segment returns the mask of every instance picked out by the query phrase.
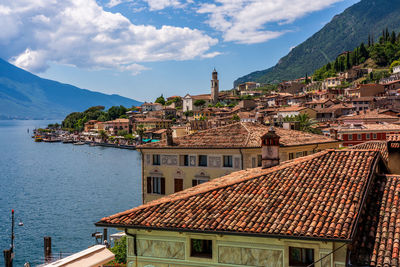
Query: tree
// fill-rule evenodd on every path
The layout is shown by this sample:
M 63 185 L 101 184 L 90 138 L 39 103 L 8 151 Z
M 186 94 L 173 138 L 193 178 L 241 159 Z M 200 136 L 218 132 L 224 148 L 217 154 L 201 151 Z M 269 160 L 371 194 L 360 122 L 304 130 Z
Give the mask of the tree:
M 101 137 L 102 142 L 104 142 L 108 139 L 108 135 L 104 130 L 100 130 L 99 133 L 100 139 Z
M 390 66 L 390 72 L 393 72 L 393 68 L 400 65 L 400 61 L 398 60 L 396 60 L 392 62 Z
M 308 132 L 313 133 L 319 134 L 320 132 L 319 130 L 314 127 L 317 123 L 315 120 L 309 119 L 311 118 L 307 115 L 309 114 L 298 114 L 300 115 L 292 116 L 287 116 L 283 118 L 283 121 L 286 122 L 291 122 L 295 121 L 299 122 L 300 126 L 300 131 Z
M 391 36 L 390 40 L 392 44 L 395 44 L 396 40 L 396 35 L 394 31 L 393 30 Z
M 139 137 L 139 141 L 141 145 L 142 141 L 142 140 L 145 130 L 143 125 L 138 125 L 136 128 L 136 133 Z
M 115 255 L 115 260 L 116 262 L 121 264 L 125 264 L 127 259 L 126 246 L 127 248 L 126 241 L 126 236 L 123 236 L 120 240 L 116 241 L 115 242 L 115 246 L 110 249 Z
M 192 117 L 193 115 L 193 111 L 185 111 L 184 114 L 187 120 L 188 117 Z
M 206 101 L 202 99 L 199 99 L 195 101 L 194 104 L 196 107 L 203 106 L 206 102 Z
M 235 113 L 232 117 L 232 120 L 238 122 L 240 121 L 240 117 L 236 114 Z
M 124 130 L 119 130 L 117 133 L 118 136 L 124 136 L 128 134 L 128 131 Z
M 155 102 L 156 103 L 158 103 L 162 105 L 165 105 L 165 97 L 164 99 L 163 94 L 161 94 L 161 96 L 156 99 Z

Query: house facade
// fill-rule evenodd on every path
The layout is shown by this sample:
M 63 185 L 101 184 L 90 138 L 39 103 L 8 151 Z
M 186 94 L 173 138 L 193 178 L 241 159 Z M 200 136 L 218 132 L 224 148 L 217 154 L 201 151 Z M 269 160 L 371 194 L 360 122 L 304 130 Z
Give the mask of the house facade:
M 369 141 L 375 141 L 386 140 L 387 136 L 393 134 L 400 134 L 400 127 L 399 125 L 383 123 L 384 124 L 361 124 L 341 125 L 337 127 L 331 129 L 331 136 L 343 141 L 343 146 L 352 146 Z
M 142 153 L 143 203 L 189 188 L 235 171 L 261 166 L 261 136 L 270 129 L 264 125 L 253 123 L 237 123 L 197 132 L 173 139 L 170 145 L 167 140 L 138 146 L 137 150 Z M 281 162 L 313 154 L 322 150 L 339 147 L 341 142 L 328 137 L 292 130 L 277 128 L 276 131 L 280 138 L 279 157 Z
M 225 176 L 144 205 L 103 218 L 96 225 L 102 227 L 114 227 L 124 229 L 128 235 L 127 242 L 128 266 L 227 266 L 231 267 L 248 266 L 306 266 L 329 267 L 362 266 L 398 266 L 397 241 L 394 233 L 400 231 L 397 221 L 399 217 L 398 213 L 391 211 L 398 209 L 398 195 L 400 191 L 400 177 L 395 175 L 387 175 L 388 169 L 378 150 L 355 149 L 353 150 L 329 150 L 267 168 L 258 168 L 235 172 Z M 263 160 L 268 161 L 268 157 L 263 155 Z

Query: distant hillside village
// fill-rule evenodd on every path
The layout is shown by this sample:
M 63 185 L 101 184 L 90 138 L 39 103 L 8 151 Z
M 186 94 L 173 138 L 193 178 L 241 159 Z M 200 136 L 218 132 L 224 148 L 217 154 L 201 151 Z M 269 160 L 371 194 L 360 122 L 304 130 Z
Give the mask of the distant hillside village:
M 154 102 L 131 108 L 113 107 L 106 111 L 101 106 L 68 115 L 61 125 L 49 125 L 72 142 L 106 145 L 137 149 L 141 153 L 142 199 L 144 205 L 100 219 L 95 225 L 101 227 L 123 229 L 127 242 L 121 247 L 125 254 L 122 262 L 134 266 L 399 266 L 400 202 L 400 60 L 400 37 L 386 30 L 376 45 L 370 36 L 368 45 L 362 44 L 353 51 L 345 52 L 313 74 L 274 85 L 247 82 L 227 91 L 219 91 L 218 72 L 214 69 L 211 74 L 210 94 L 158 97 Z M 47 128 L 47 140 L 51 141 L 53 130 Z

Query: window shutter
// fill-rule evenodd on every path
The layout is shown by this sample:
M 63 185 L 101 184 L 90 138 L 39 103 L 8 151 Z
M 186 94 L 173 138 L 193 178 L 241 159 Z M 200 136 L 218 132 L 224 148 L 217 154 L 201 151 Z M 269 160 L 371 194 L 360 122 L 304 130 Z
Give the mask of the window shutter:
M 152 193 L 152 189 L 151 182 L 152 178 L 151 177 L 147 177 L 147 193 L 150 193 L 148 194 Z
M 160 178 L 161 182 L 161 194 L 164 195 L 165 195 L 165 178 L 163 177 Z

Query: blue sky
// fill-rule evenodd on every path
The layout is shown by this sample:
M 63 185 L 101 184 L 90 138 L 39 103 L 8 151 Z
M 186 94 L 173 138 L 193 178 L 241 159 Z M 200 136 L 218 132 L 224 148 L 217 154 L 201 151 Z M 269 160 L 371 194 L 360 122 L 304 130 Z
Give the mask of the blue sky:
M 293 47 L 304 41 L 330 21 L 333 17 L 359 0 L 210 0 L 206 1 L 184 0 L 50 0 L 0 0 L 0 23 L 3 27 L 0 33 L 0 57 L 20 67 L 46 78 L 109 94 L 117 94 L 143 101 L 151 101 L 161 94 L 165 96 L 208 93 L 210 86 L 211 71 L 215 67 L 219 73 L 221 90 L 231 89 L 234 79 L 256 70 L 261 70 L 272 66 Z

